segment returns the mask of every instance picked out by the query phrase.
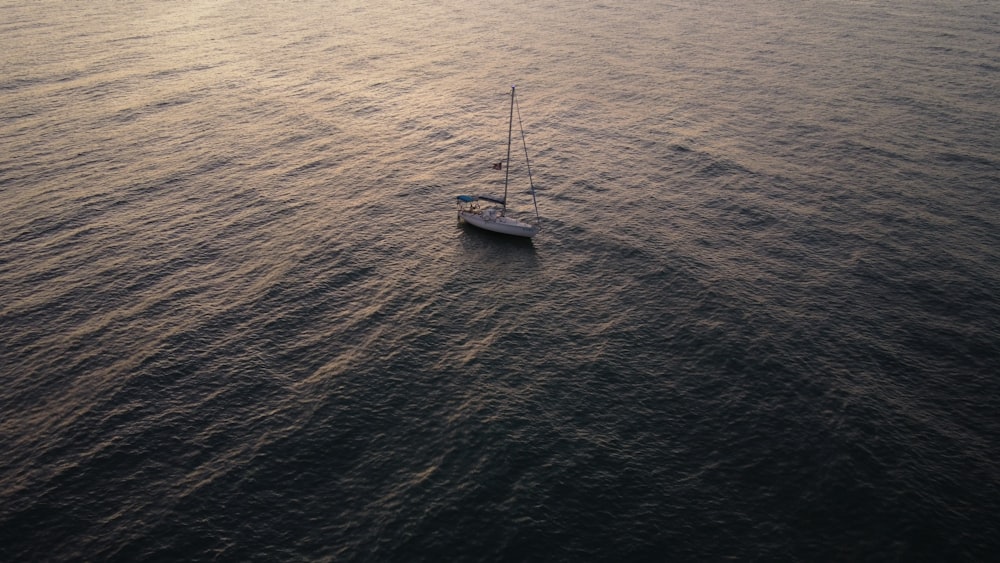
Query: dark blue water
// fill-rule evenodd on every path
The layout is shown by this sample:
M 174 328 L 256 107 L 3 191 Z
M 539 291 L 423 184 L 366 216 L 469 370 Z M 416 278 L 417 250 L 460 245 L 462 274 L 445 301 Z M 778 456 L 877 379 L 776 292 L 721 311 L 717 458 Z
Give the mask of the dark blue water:
M 661 3 L 307 2 L 249 5 L 238 2 L 5 2 L 0 32 L 0 473 L 0 560 L 447 561 L 991 561 L 1000 550 L 1000 400 L 996 392 L 1000 361 L 1000 8 L 995 3 L 716 1 Z M 453 196 L 503 188 L 491 164 L 505 155 L 509 86 L 516 82 L 544 230 L 530 243 L 491 235 L 456 222 Z M 526 187 L 513 188 L 514 210 L 534 214 Z

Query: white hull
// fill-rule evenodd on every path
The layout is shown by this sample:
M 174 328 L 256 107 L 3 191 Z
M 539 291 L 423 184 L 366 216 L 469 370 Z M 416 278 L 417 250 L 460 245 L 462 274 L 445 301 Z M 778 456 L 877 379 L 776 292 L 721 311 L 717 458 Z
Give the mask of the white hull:
M 459 216 L 461 219 L 472 225 L 485 230 L 515 236 L 531 238 L 537 234 L 539 226 L 526 223 L 509 217 L 497 215 L 491 216 L 485 216 L 481 213 L 466 211 L 460 211 Z

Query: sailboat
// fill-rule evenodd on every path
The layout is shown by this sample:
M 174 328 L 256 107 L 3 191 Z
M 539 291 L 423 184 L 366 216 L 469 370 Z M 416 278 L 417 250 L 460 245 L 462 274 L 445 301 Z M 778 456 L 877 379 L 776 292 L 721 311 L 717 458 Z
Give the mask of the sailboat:
M 493 166 L 497 169 L 502 166 L 505 170 L 503 198 L 491 195 L 458 195 L 457 199 L 459 220 L 485 230 L 514 236 L 532 238 L 539 232 L 540 219 L 530 170 L 530 166 L 519 109 L 516 103 L 516 87 L 512 85 L 510 94 L 511 100 L 510 117 L 508 135 L 507 159 Z M 534 224 L 520 220 L 508 215 L 507 208 L 507 200 L 510 170 L 509 166 L 511 153 L 513 120 L 515 106 L 518 110 L 518 119 L 530 189 L 535 209 L 536 220 Z M 505 161 L 508 166 L 503 166 Z

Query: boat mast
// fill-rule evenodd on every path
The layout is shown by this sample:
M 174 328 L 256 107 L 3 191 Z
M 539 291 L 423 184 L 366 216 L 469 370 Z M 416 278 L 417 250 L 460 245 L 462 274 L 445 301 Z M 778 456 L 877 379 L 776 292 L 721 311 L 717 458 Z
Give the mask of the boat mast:
M 511 93 L 511 103 L 508 138 L 508 143 L 505 176 L 505 186 L 503 206 L 503 210 L 505 213 L 508 191 L 508 185 L 510 165 L 510 157 L 512 138 L 512 130 L 514 106 L 515 86 L 512 84 Z

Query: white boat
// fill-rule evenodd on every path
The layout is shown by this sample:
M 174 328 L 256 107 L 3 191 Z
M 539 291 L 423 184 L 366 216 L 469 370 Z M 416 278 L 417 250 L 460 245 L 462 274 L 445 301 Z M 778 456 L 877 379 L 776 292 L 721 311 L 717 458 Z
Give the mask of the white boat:
M 509 168 L 512 140 L 513 115 L 516 104 L 516 88 L 512 85 L 510 116 L 508 136 L 507 160 L 494 165 L 494 169 L 505 168 L 504 187 L 503 198 L 490 195 L 458 195 L 457 199 L 459 220 L 482 229 L 508 235 L 531 238 L 539 232 L 540 222 L 526 146 L 518 108 L 519 125 L 531 195 L 535 208 L 536 220 L 534 224 L 520 220 L 508 215 L 507 206 L 507 197 L 509 182 Z

